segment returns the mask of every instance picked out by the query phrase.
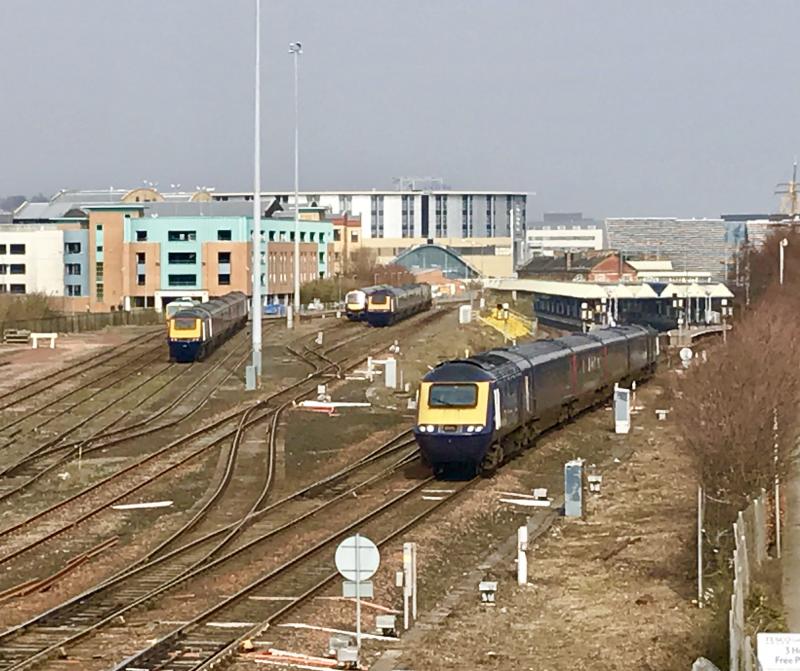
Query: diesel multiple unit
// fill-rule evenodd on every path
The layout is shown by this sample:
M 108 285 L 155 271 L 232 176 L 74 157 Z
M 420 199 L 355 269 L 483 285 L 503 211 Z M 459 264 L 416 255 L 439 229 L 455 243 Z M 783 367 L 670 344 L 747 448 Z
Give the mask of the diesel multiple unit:
M 424 377 L 420 387 L 418 417 L 414 432 L 424 461 L 438 473 L 453 465 L 465 466 L 472 472 L 492 473 L 507 457 L 522 451 L 541 432 L 610 397 L 616 383 L 627 383 L 650 376 L 655 369 L 658 351 L 657 333 L 648 327 L 626 326 L 599 330 L 586 334 L 575 334 L 552 340 L 539 340 L 514 347 L 494 349 L 469 358 L 441 363 Z
M 380 287 L 366 296 L 367 302 L 364 319 L 370 326 L 388 326 L 423 311 L 430 310 L 432 303 L 432 293 L 430 285 L 426 283 L 419 283 L 406 285 L 399 287 Z
M 221 297 L 189 307 L 182 307 L 173 314 L 168 323 L 168 337 L 170 360 L 183 363 L 200 360 L 209 354 L 246 323 L 248 316 L 248 297 L 240 292 L 231 292 Z

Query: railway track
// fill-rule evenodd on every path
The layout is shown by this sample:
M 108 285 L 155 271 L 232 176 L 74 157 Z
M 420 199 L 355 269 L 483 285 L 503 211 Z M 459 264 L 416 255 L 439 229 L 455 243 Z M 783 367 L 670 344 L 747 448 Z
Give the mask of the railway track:
M 5 564 L 75 528 L 109 507 L 123 502 L 126 498 L 168 474 L 223 445 L 236 434 L 236 427 L 231 428 L 232 423 L 241 421 L 244 414 L 253 413 L 245 425 L 271 418 L 295 400 L 316 390 L 316 378 L 329 372 L 337 366 L 350 367 L 364 360 L 370 353 L 361 350 L 357 353 L 320 367 L 317 372 L 274 393 L 250 407 L 233 411 L 175 440 L 76 493 L 21 521 L 0 530 L 0 537 L 6 550 L 0 557 L 0 567 Z M 374 331 L 365 331 L 341 343 L 337 343 L 328 350 L 335 350 L 371 335 Z M 384 349 L 385 343 L 373 347 L 374 353 Z M 278 404 L 277 408 L 268 407 L 269 403 Z M 120 482 L 124 476 L 128 483 Z
M 91 371 L 110 365 L 116 369 L 120 368 L 120 357 L 130 355 L 130 362 L 136 362 L 142 354 L 136 350 L 143 346 L 147 346 L 157 339 L 163 339 L 164 333 L 160 328 L 152 332 L 127 342 L 121 346 L 87 360 L 83 359 L 78 363 L 60 370 L 47 378 L 34 380 L 18 388 L 6 392 L 1 398 L 8 398 L 22 392 L 22 396 L 7 401 L 0 407 L 0 411 L 4 411 L 34 397 L 39 396 L 65 383 L 73 381 Z M 106 375 L 101 372 L 78 386 L 63 393 L 54 399 L 45 399 L 44 405 L 35 408 L 13 419 L 13 421 L 0 426 L 0 434 L 41 410 L 72 395 L 94 384 L 99 380 L 104 379 Z M 151 346 L 148 351 L 152 352 L 164 343 L 160 343 L 155 347 Z M 41 388 L 31 390 L 31 387 L 37 387 L 42 384 Z M 80 365 L 85 363 L 89 364 L 81 369 Z
M 330 507 L 343 502 L 349 506 L 354 493 L 379 482 L 392 474 L 414 455 L 404 432 L 344 469 L 304 487 L 250 515 L 248 522 L 268 521 L 262 529 L 254 526 L 250 539 L 211 562 L 225 539 L 229 539 L 241 524 L 241 519 L 152 559 L 148 556 L 138 565 L 119 574 L 66 603 L 0 636 L 0 670 L 29 668 L 31 664 L 44 660 L 64 646 L 74 644 L 107 624 L 157 598 L 181 584 L 209 573 L 237 557 L 241 562 L 256 554 L 263 554 L 264 545 Z M 319 497 L 325 487 L 359 475 L 362 470 L 365 474 L 315 505 L 308 505 L 309 497 Z M 270 524 L 267 516 L 292 504 L 301 510 L 292 514 L 281 524 Z M 380 469 L 369 471 L 369 467 L 378 464 Z M 167 546 L 163 544 L 155 554 L 159 553 Z M 394 460 L 386 465 L 380 465 L 387 460 Z
M 52 372 L 45 378 L 36 378 L 0 394 L 0 411 L 5 410 L 34 396 L 59 385 L 98 367 L 113 361 L 123 351 L 149 341 L 162 334 L 162 329 L 158 328 L 136 337 L 118 347 L 109 346 L 106 351 L 91 354 Z M 19 398 L 7 400 L 19 394 L 23 395 Z M 42 389 L 30 390 L 42 384 Z
M 19 494 L 26 490 L 41 478 L 77 456 L 85 457 L 97 452 L 164 430 L 169 429 L 190 418 L 202 408 L 221 385 L 247 360 L 246 343 L 243 343 L 209 368 L 197 379 L 192 382 L 176 397 L 158 409 L 135 421 L 113 428 L 122 418 L 115 419 L 111 425 L 107 425 L 95 431 L 84 439 L 65 443 L 63 434 L 57 440 L 52 439 L 32 452 L 6 466 L 1 475 L 26 478 L 5 492 L 0 492 L 0 502 Z M 211 384 L 202 396 L 185 412 L 177 418 L 158 424 L 152 423 L 169 412 L 185 400 L 222 368 L 223 376 L 218 382 Z M 192 369 L 191 365 L 182 368 L 177 377 L 168 380 L 154 391 L 153 395 L 160 394 L 167 387 Z M 222 367 L 238 354 L 239 356 L 232 368 L 226 371 Z
M 235 655 L 243 639 L 255 637 L 321 590 L 339 574 L 333 569 L 333 556 L 337 544 L 350 533 L 359 532 L 374 538 L 379 546 L 385 545 L 415 526 L 468 489 L 474 481 L 458 485 L 453 493 L 435 502 L 413 497 L 430 484 L 431 480 L 424 480 L 391 498 L 344 526 L 338 528 L 303 551 L 247 584 L 232 595 L 198 614 L 163 637 L 154 645 L 136 654 L 114 667 L 114 671 L 133 671 L 137 669 L 180 668 L 187 671 L 207 669 Z M 232 633 L 230 628 L 215 626 L 215 622 L 251 623 L 243 634 Z M 276 595 L 289 595 L 289 602 L 269 600 Z
M 153 585 L 158 584 L 157 593 L 170 589 L 179 581 L 195 576 L 211 567 L 227 562 L 254 545 L 298 522 L 292 521 L 277 529 L 265 533 L 253 525 L 278 506 L 321 487 L 329 478 L 312 484 L 291 496 L 269 506 L 264 505 L 272 477 L 268 476 L 263 489 L 250 508 L 237 522 L 202 535 L 198 526 L 199 521 L 204 519 L 230 481 L 229 469 L 204 508 L 179 530 L 146 556 L 133 571 L 137 575 L 144 570 L 149 572 L 136 592 L 133 607 L 153 598 Z M 22 669 L 52 653 L 52 647 L 42 649 L 31 655 L 30 636 L 38 640 L 54 626 L 58 627 L 61 638 L 57 645 L 64 645 L 74 640 L 63 637 L 76 627 L 68 625 L 48 625 L 48 617 L 55 617 L 56 612 L 69 619 L 67 612 L 60 607 L 0 637 L 0 669 Z M 276 401 L 287 389 L 268 397 L 267 403 L 263 402 L 240 411 L 236 428 L 228 430 L 227 438 L 233 437 L 234 444 L 248 427 L 270 420 L 270 454 L 274 454 L 274 441 L 280 412 L 291 403 L 293 399 L 285 399 L 276 407 L 268 407 L 268 400 Z M 366 332 L 321 352 L 307 350 L 301 356 L 319 359 L 316 363 L 309 361 L 315 372 L 305 379 L 291 385 L 290 389 L 297 389 L 313 381 L 315 376 L 325 374 L 340 374 L 342 369 L 365 359 L 368 354 L 362 350 L 356 355 L 335 361 L 326 354 L 364 337 L 371 332 Z M 105 582 L 95 589 L 102 590 L 106 597 L 117 592 L 118 581 L 132 577 L 126 574 Z M 120 611 L 111 607 L 107 616 L 86 631 L 73 633 L 75 641 L 106 623 Z M 407 438 L 406 442 L 395 445 L 394 449 L 411 448 L 409 452 L 393 468 L 414 459 L 413 439 Z M 64 609 L 75 608 L 92 594 L 92 590 L 64 605 Z M 193 539 L 173 550 L 178 540 L 187 541 L 191 530 L 195 531 Z M 353 492 L 348 489 L 325 505 L 329 505 Z M 238 536 L 239 545 L 218 557 Z M 313 389 L 299 390 L 294 399 L 307 395 Z M 220 420 L 220 425 L 227 420 L 231 421 L 238 416 L 234 413 Z M 297 519 L 307 519 L 318 511 L 314 509 Z M 118 596 L 132 596 L 133 592 L 123 589 Z M 433 314 L 420 321 L 428 321 L 437 315 Z M 150 587 L 150 592 L 142 593 L 143 587 Z M 190 549 L 199 554 L 189 555 Z M 412 328 L 420 327 L 418 321 Z M 249 527 L 248 534 L 241 533 Z M 131 491 L 116 499 L 120 500 Z M 90 512 L 83 520 L 95 513 Z M 384 343 L 377 350 L 385 348 Z

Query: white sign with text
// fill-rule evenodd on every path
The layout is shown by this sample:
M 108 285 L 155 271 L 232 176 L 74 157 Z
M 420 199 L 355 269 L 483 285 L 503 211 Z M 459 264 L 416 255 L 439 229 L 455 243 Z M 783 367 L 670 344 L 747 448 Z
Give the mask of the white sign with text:
M 757 657 L 762 671 L 800 671 L 800 634 L 794 633 L 757 633 Z

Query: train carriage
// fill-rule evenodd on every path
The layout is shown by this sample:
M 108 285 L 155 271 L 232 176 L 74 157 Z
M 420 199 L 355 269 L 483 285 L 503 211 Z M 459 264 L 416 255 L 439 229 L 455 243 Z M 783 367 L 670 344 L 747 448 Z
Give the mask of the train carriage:
M 367 304 L 364 319 L 369 325 L 379 327 L 388 326 L 423 311 L 430 309 L 432 305 L 432 293 L 430 285 L 426 283 L 404 285 L 400 287 L 382 287 L 367 296 Z
M 247 296 L 240 292 L 232 292 L 221 297 L 190 307 L 180 308 L 169 321 L 168 336 L 170 359 L 177 362 L 183 363 L 201 360 L 218 347 L 247 322 L 249 302 Z
M 356 289 L 347 293 L 345 297 L 345 313 L 347 318 L 351 321 L 360 321 L 364 318 L 368 297 L 376 291 L 387 288 L 389 288 L 385 285 L 376 285 L 360 289 Z
M 646 378 L 654 371 L 658 352 L 656 331 L 646 327 L 626 326 L 599 330 L 591 333 L 528 343 L 516 347 L 495 349 L 466 359 L 442 363 L 426 375 L 421 382 L 417 423 L 414 431 L 423 459 L 439 472 L 452 464 L 467 465 L 470 470 L 492 473 L 505 458 L 520 451 L 543 431 L 610 397 L 615 384 Z

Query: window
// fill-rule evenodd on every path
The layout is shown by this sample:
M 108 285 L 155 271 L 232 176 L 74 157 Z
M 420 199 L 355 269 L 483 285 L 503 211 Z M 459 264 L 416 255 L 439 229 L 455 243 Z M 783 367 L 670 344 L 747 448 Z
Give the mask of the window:
M 0 294 L 4 294 L 7 293 L 8 289 L 7 285 L 5 284 L 0 284 Z
M 486 232 L 488 237 L 493 237 L 495 230 L 495 197 L 487 194 L 486 199 Z
M 16 294 L 26 294 L 26 284 L 9 284 L 9 293 Z
M 98 253 L 102 253 L 103 251 L 103 247 L 102 245 L 98 245 L 96 248 L 96 250 Z
M 10 244 L 10 253 L 13 255 L 24 255 L 26 252 L 26 248 L 25 244 Z M 24 293 L 24 289 L 23 291 L 22 293 Z
M 303 231 L 301 231 L 300 234 L 300 242 L 305 242 L 306 240 L 306 233 Z M 292 234 L 293 236 L 294 238 L 294 234 Z
M 173 320 L 173 325 L 176 330 L 192 330 L 196 328 L 197 319 L 188 317 L 175 317 Z
M 473 211 L 473 195 L 462 195 L 462 237 L 472 237 Z
M 25 274 L 26 270 L 26 264 L 12 264 L 9 266 L 10 274 Z
M 95 289 L 96 287 L 96 299 L 101 302 L 104 298 L 104 285 L 101 283 L 97 283 Z
M 226 286 L 230 285 L 230 274 L 218 274 L 218 284 L 222 286 Z
M 194 286 L 196 283 L 196 274 L 169 274 L 168 277 L 168 282 L 169 286 Z
M 383 237 L 384 229 L 384 196 L 371 196 L 371 237 L 376 238 Z
M 445 195 L 437 195 L 435 198 L 435 237 L 445 237 L 447 226 L 447 209 L 448 197 Z
M 77 242 L 66 242 L 65 245 L 65 254 L 79 254 L 81 251 L 81 243 Z
M 168 262 L 171 264 L 196 264 L 196 256 L 197 256 L 195 252 L 170 252 L 168 255 Z
M 340 212 L 345 213 L 343 212 L 348 212 L 352 210 L 352 195 L 340 195 L 339 198 L 339 202 Z
M 103 279 L 104 266 L 103 262 L 96 262 L 96 280 L 98 283 L 102 283 Z
M 222 229 L 217 231 L 217 240 L 222 241 L 231 241 L 232 237 L 231 236 L 231 229 Z
M 70 264 L 66 264 L 66 269 L 67 275 L 81 275 L 81 264 L 75 263 Z
M 338 229 L 334 229 L 334 242 L 337 242 L 341 240 L 341 231 Z
M 270 230 L 269 233 L 269 241 L 271 242 L 275 241 L 275 234 L 276 232 L 274 230 Z
M 435 384 L 430 387 L 429 396 L 429 407 L 475 407 L 477 403 L 477 386 L 474 384 Z
M 358 234 L 357 232 L 351 232 L 350 237 L 351 242 L 355 243 L 358 242 L 359 239 Z
M 97 224 L 96 227 L 96 232 L 101 233 L 102 233 L 103 229 L 103 225 L 101 224 Z
M 231 260 L 231 252 L 218 252 L 218 264 L 230 264 Z
M 0 275 L 4 275 L 7 274 L 8 270 L 8 266 L 5 264 L 0 264 Z
M 73 285 L 69 284 L 71 285 L 66 285 L 67 293 L 68 296 L 82 296 L 81 285 Z
M 409 237 L 413 237 L 414 231 L 414 217 L 415 197 L 413 196 L 405 195 L 401 197 L 402 202 L 401 223 L 401 236 L 405 238 Z
M 146 230 L 137 230 L 136 233 L 136 241 L 138 242 L 142 242 L 147 241 L 148 237 L 148 234 Z
M 196 231 L 168 231 L 168 241 L 174 242 L 179 241 L 196 241 Z
M 144 252 L 137 252 L 136 255 L 136 263 L 140 265 L 144 265 L 146 262 L 146 253 Z
M 0 254 L 6 254 L 7 252 L 7 248 L 6 244 L 0 244 Z
M 146 282 L 146 275 L 144 274 L 138 274 L 137 277 L 137 285 L 140 286 L 145 286 Z

